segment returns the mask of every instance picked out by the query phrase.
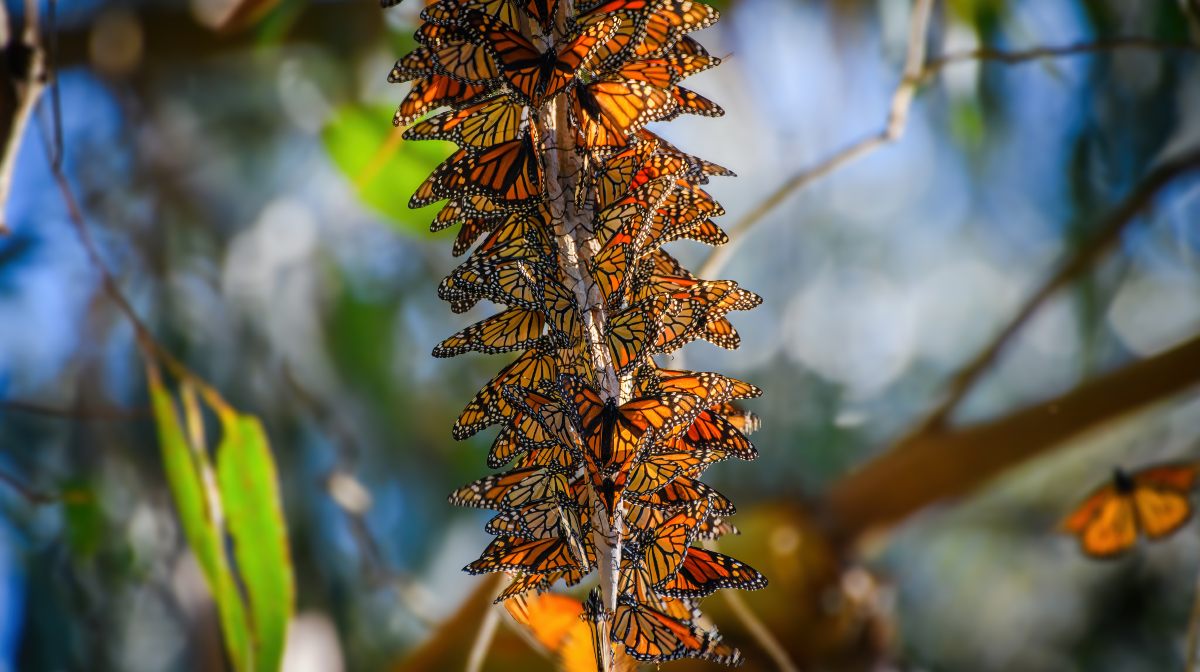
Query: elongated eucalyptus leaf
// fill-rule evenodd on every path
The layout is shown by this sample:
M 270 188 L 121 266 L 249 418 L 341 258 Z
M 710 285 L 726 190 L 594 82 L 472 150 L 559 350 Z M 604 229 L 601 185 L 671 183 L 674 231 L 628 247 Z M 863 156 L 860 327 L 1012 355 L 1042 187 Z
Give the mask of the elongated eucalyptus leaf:
M 173 399 L 162 383 L 157 370 L 151 368 L 148 372 L 149 389 L 165 470 L 185 535 L 207 581 L 217 605 L 221 626 L 229 656 L 236 670 L 242 671 L 254 669 L 251 635 L 247 613 L 222 544 L 223 537 L 219 494 L 206 485 L 216 482 L 212 467 L 203 446 L 191 446 L 182 425 Z
M 282 660 L 288 625 L 294 610 L 294 590 L 293 573 L 275 466 L 263 428 L 257 418 L 226 411 L 219 411 L 223 436 L 217 452 L 217 478 L 226 516 L 226 523 L 233 540 L 234 555 L 249 604 L 253 633 L 255 671 L 278 671 Z

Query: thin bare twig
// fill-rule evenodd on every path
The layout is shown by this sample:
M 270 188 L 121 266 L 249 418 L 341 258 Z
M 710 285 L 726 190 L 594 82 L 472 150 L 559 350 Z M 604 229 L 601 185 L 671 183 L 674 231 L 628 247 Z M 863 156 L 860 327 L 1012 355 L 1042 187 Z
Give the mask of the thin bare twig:
M 799 668 L 791 659 L 789 655 L 778 640 L 762 621 L 746 603 L 740 594 L 733 590 L 724 590 L 722 594 L 734 615 L 738 617 L 759 645 L 770 657 L 779 671 L 786 672 L 800 672 Z
M 28 502 L 33 505 L 39 506 L 54 503 L 60 500 L 60 497 L 32 489 L 27 486 L 16 477 L 4 471 L 0 470 L 0 481 L 6 485 Z
M 923 76 L 927 79 L 935 75 L 948 66 L 967 62 L 988 61 L 1010 64 L 1018 64 L 1041 59 L 1111 52 L 1122 50 L 1177 51 L 1200 52 L 1200 46 L 1187 43 L 1175 43 L 1140 37 L 1122 37 L 1090 42 L 1085 42 L 1062 46 L 1044 46 L 1021 50 L 1011 51 L 988 48 L 982 48 L 948 53 L 930 60 L 927 64 Z
M 720 591 L 735 616 L 742 621 L 747 630 L 760 646 L 771 658 L 777 668 L 783 672 L 799 672 L 799 668 L 794 662 L 784 647 L 761 619 L 752 610 L 739 593 L 733 590 Z M 719 550 L 719 542 L 714 539 L 703 544 L 705 548 L 715 551 Z
M 153 416 L 148 408 L 91 407 L 69 408 L 54 407 L 26 401 L 10 399 L 0 401 L 0 411 L 10 411 L 63 419 L 91 421 L 128 421 L 145 419 Z
M 700 277 L 712 277 L 718 273 L 748 230 L 795 193 L 823 177 L 902 138 L 912 101 L 918 89 L 948 66 L 967 62 L 990 61 L 1012 65 L 1041 59 L 1110 52 L 1127 49 L 1200 52 L 1200 46 L 1186 43 L 1171 43 L 1140 37 L 1117 38 L 1057 47 L 1051 46 L 1012 51 L 984 48 L 950 53 L 931 59 L 922 66 L 929 18 L 928 10 L 922 17 L 920 4 L 914 6 L 904 77 L 893 94 L 885 126 L 879 132 L 861 139 L 793 176 L 729 228 L 729 242 L 711 253 L 697 272 Z
M 950 382 L 943 400 L 916 429 L 917 433 L 931 431 L 943 426 L 962 400 L 994 362 L 1009 341 L 1053 294 L 1090 268 L 1096 261 L 1119 240 L 1121 235 L 1143 209 L 1149 206 L 1159 192 L 1178 177 L 1200 168 L 1200 149 L 1195 149 L 1157 167 L 1100 223 L 1098 233 L 1083 245 L 1050 276 L 1025 303 L 1005 327 Z
M 104 291 L 133 326 L 137 344 L 148 362 L 159 362 L 177 379 L 189 381 L 215 411 L 231 413 L 235 412 L 218 391 L 195 373 L 163 346 L 157 340 L 119 288 L 115 279 L 105 263 L 87 225 L 69 182 L 60 165 L 55 163 L 48 137 L 43 139 L 50 169 L 67 209 L 69 219 L 81 242 L 89 261 L 101 276 Z
M 355 434 L 340 416 L 296 379 L 289 366 L 284 368 L 283 377 L 286 384 L 303 406 L 307 408 L 314 420 L 322 426 L 334 445 L 337 464 L 326 476 L 324 485 L 334 502 L 346 517 L 349 531 L 358 548 L 363 570 L 369 583 L 377 585 L 386 584 L 393 588 L 410 613 L 425 625 L 432 627 L 437 624 L 427 615 L 437 610 L 431 608 L 436 602 L 429 590 L 410 575 L 392 568 L 384 557 L 381 547 L 368 525 L 365 516 L 367 508 L 358 509 L 347 505 L 343 498 L 336 496 L 334 492 L 335 483 L 349 478 L 354 485 L 364 487 L 352 476 L 360 453 Z
M 480 672 L 483 667 L 487 654 L 495 635 L 500 620 L 499 609 L 494 606 L 489 606 L 472 645 L 465 669 L 466 672 Z
M 922 76 L 933 0 L 915 0 L 910 17 L 907 48 L 903 76 L 892 97 L 883 129 L 846 147 L 813 166 L 794 175 L 728 229 L 729 242 L 713 250 L 697 270 L 698 277 L 714 277 L 732 255 L 745 233 L 795 192 L 842 167 L 903 136 L 911 103 Z

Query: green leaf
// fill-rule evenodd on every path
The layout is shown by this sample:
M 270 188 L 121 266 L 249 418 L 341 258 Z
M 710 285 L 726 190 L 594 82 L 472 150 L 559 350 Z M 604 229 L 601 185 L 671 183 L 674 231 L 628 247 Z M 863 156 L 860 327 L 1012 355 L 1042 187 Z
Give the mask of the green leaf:
M 431 209 L 412 210 L 407 207 L 409 197 L 453 149 L 453 143 L 426 141 L 408 142 L 399 137 L 402 130 L 391 126 L 394 109 L 388 106 L 374 105 L 341 108 L 323 131 L 322 138 L 327 151 L 334 163 L 346 176 L 363 202 L 390 220 L 398 230 L 413 234 L 425 234 L 433 217 Z
M 293 573 L 275 465 L 265 433 L 258 418 L 238 414 L 228 409 L 217 409 L 224 435 L 217 451 L 217 476 L 228 528 L 234 543 L 234 555 L 249 603 L 253 626 L 255 671 L 277 671 L 281 666 L 288 625 L 294 610 L 294 590 Z
M 156 369 L 148 368 L 148 379 L 151 401 L 157 426 L 164 467 L 186 538 L 196 557 L 216 601 L 222 629 L 229 656 L 237 671 L 251 670 L 253 663 L 250 630 L 244 605 L 224 551 L 219 497 L 211 486 L 215 481 L 212 466 L 203 447 L 191 445 L 183 428 L 173 399 L 163 385 Z

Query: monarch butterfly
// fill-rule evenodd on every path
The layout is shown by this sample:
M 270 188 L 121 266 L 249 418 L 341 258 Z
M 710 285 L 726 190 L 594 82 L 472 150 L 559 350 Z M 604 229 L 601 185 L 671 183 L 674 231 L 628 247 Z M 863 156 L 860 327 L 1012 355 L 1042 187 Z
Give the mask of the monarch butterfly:
M 617 308 L 623 302 L 631 255 L 628 245 L 621 244 L 606 247 L 594 257 L 591 263 L 591 271 L 603 295 L 606 305 L 612 308 Z
M 707 183 L 709 176 L 720 176 L 735 177 L 736 173 L 720 165 L 685 153 L 675 147 L 671 144 L 648 131 L 643 129 L 639 135 L 642 140 L 647 142 L 653 140 L 658 143 L 659 151 L 664 155 L 674 157 L 686 163 L 689 167 L 688 174 L 703 184 Z M 684 37 L 685 42 L 691 39 Z
M 692 450 L 689 446 L 682 450 L 673 450 L 669 452 L 655 452 L 638 459 L 630 470 L 626 483 L 626 491 L 633 494 L 646 494 L 665 487 L 676 478 L 688 474 L 695 476 L 711 465 L 723 460 L 729 456 L 729 452 L 719 449 Z M 682 437 L 675 437 L 667 441 L 670 443 L 682 443 Z
M 697 533 L 697 539 L 714 540 L 727 535 L 740 535 L 741 533 L 739 529 L 727 521 L 723 516 L 715 515 L 711 515 L 702 522 L 698 528 Z
M 533 387 L 541 381 L 552 380 L 557 374 L 554 350 L 539 342 L 499 372 L 466 406 L 456 421 L 453 430 L 453 436 L 459 441 L 471 436 L 486 427 L 506 420 L 512 413 L 511 407 L 501 394 L 504 385 L 516 385 L 524 387 Z
M 643 296 L 663 295 L 669 296 L 679 308 L 674 314 L 664 315 L 662 327 L 655 344 L 656 352 L 670 352 L 697 338 L 718 307 L 726 308 L 721 302 L 732 292 L 736 284 L 731 281 L 699 281 L 680 278 L 654 278 L 651 284 L 642 288 L 639 293 Z
M 431 74 L 415 82 L 400 104 L 393 118 L 393 126 L 402 126 L 410 123 L 431 110 L 448 105 L 464 105 L 495 90 L 497 85 L 491 82 L 484 84 L 474 84 L 462 82 L 441 74 Z
M 650 214 L 663 203 L 668 194 L 670 185 L 668 179 L 658 179 L 632 190 L 622 198 L 596 211 L 593 221 L 593 229 L 596 233 L 598 242 L 605 247 L 620 244 L 627 244 L 634 248 L 633 252 L 639 252 L 645 237 L 646 224 Z M 617 239 L 617 233 L 625 233 L 624 237 Z
M 543 467 L 515 469 L 505 473 L 486 476 L 456 490 L 449 498 L 451 504 L 474 508 L 497 509 L 510 508 L 557 497 L 568 492 L 569 485 L 566 476 L 561 472 Z
M 619 594 L 624 594 L 639 604 L 646 605 L 670 617 L 688 622 L 699 615 L 692 601 L 660 595 L 654 588 L 641 554 L 632 548 L 623 553 L 620 573 Z
M 435 139 L 452 141 L 462 145 L 478 148 L 484 148 L 518 139 L 527 108 L 505 96 L 499 96 L 461 109 L 449 111 L 415 124 L 406 130 L 403 137 L 408 140 L 420 140 Z
M 612 616 L 604 610 L 598 591 L 593 591 L 584 603 L 567 596 L 550 593 L 535 595 L 514 593 L 503 604 L 514 621 L 528 630 L 536 641 L 557 659 L 560 670 L 603 669 L 597 666 L 597 656 L 602 655 L 600 631 L 600 624 Z M 613 672 L 636 672 L 638 662 L 620 651 L 616 651 L 613 661 Z M 518 585 L 515 581 L 509 589 Z
M 512 87 L 513 92 L 520 100 L 538 110 L 544 101 L 562 92 L 573 80 L 578 69 L 586 64 L 593 49 L 608 38 L 616 28 L 616 21 L 605 21 L 589 26 L 579 35 L 564 45 L 542 52 L 519 33 L 490 16 L 473 11 L 466 19 L 466 24 L 483 36 L 504 77 Z
M 1104 558 L 1114 557 L 1132 548 L 1138 540 L 1139 532 L 1154 540 L 1168 536 L 1183 526 L 1191 517 L 1192 507 L 1187 494 L 1196 484 L 1198 463 L 1172 463 L 1145 468 L 1129 474 L 1119 468 L 1114 470 L 1112 481 L 1092 492 L 1061 525 L 1063 530 L 1077 536 L 1083 552 L 1093 557 Z
M 723 417 L 732 425 L 744 434 L 749 435 L 759 430 L 761 425 L 759 417 L 755 413 L 747 411 L 732 403 L 727 402 L 722 404 L 716 405 L 710 409 L 715 413 Z
M 643 81 L 634 81 L 618 73 L 576 86 L 572 94 L 571 118 L 576 129 L 576 141 L 579 146 L 588 149 L 626 146 L 629 136 L 651 121 L 665 117 L 672 112 L 676 100 L 670 91 Z
M 436 37 L 425 40 L 426 44 L 411 52 L 396 63 L 389 75 L 388 82 L 397 83 L 415 79 L 432 74 L 441 74 L 465 83 L 481 85 L 491 84 L 500 74 L 488 50 L 471 42 L 458 29 L 442 29 Z
M 763 575 L 745 563 L 723 554 L 696 547 L 691 547 L 675 575 L 656 587 L 664 595 L 675 597 L 698 599 L 724 588 L 731 588 L 745 590 L 756 590 L 766 587 L 767 581 Z
M 695 536 L 696 529 L 702 519 L 706 516 L 709 505 L 707 500 L 702 499 L 696 501 L 651 527 L 639 531 L 629 530 L 634 537 L 630 542 L 630 552 L 640 555 L 642 564 L 652 585 L 657 585 L 672 578 L 678 570 Z
M 518 26 L 521 18 L 515 0 L 442 0 L 428 6 L 422 11 L 421 16 L 425 21 L 439 25 L 457 25 L 461 23 L 464 12 L 475 11 L 494 16 L 500 21 L 510 26 Z
M 515 203 L 497 203 L 493 200 L 479 194 L 471 195 L 456 195 L 448 201 L 438 213 L 430 227 L 431 231 L 440 231 L 459 221 L 471 218 L 483 219 L 489 222 L 494 222 L 511 213 L 518 212 L 525 210 L 529 204 Z
M 545 329 L 545 316 L 539 311 L 517 307 L 508 309 L 491 317 L 472 325 L 441 342 L 433 351 L 433 357 L 449 357 L 473 350 L 488 354 L 496 354 L 524 348 L 542 336 Z
M 671 89 L 675 104 L 664 120 L 671 120 L 685 113 L 710 117 L 719 117 L 724 115 L 725 111 L 717 104 L 711 100 L 691 90 L 676 86 Z
M 758 453 L 753 445 L 740 430 L 723 417 L 711 410 L 707 409 L 700 413 L 680 438 L 693 450 L 707 450 L 714 449 L 723 451 L 734 457 L 747 461 L 755 460 Z
M 605 338 L 612 358 L 612 363 L 617 376 L 621 376 L 633 366 L 640 364 L 646 352 L 647 346 L 657 338 L 663 319 L 671 315 L 674 309 L 671 300 L 666 297 L 655 297 L 629 307 L 611 319 L 606 328 Z
M 601 492 L 607 512 L 615 512 L 615 503 L 627 474 L 624 467 L 630 463 L 647 431 L 653 429 L 657 435 L 667 435 L 691 419 L 699 409 L 698 400 L 692 396 L 675 394 L 635 399 L 619 406 L 612 400 L 603 400 L 597 391 L 578 378 L 560 375 L 560 385 L 566 398 L 571 400 L 585 448 L 585 459 L 589 464 L 594 486 Z
M 521 413 L 534 419 L 543 427 L 546 433 L 574 455 L 579 455 L 582 445 L 582 441 L 573 422 L 573 417 L 556 400 L 534 391 L 523 387 L 509 386 L 504 389 L 504 395 Z
M 657 142 L 653 140 L 645 140 L 640 133 L 634 141 L 627 147 L 607 157 L 596 166 L 593 189 L 596 210 L 602 210 L 619 198 L 625 195 L 637 171 L 657 149 Z
M 737 379 L 714 372 L 695 372 L 679 370 L 663 369 L 651 366 L 640 369 L 636 378 L 637 388 L 647 393 L 654 391 L 679 392 L 690 394 L 701 399 L 707 404 L 714 405 L 735 399 L 757 398 L 762 395 L 762 390 L 756 386 Z
M 512 575 L 512 580 L 496 598 L 493 603 L 498 604 L 509 601 L 530 591 L 535 591 L 539 595 L 549 590 L 552 584 L 547 574 L 532 574 L 516 573 Z
M 417 190 L 409 202 L 410 207 L 419 208 L 455 195 L 481 194 L 497 201 L 525 201 L 541 198 L 542 172 L 540 157 L 531 132 L 517 139 L 505 142 L 477 151 L 460 149 L 443 162 Z
M 480 558 L 464 567 L 464 571 L 474 575 L 498 571 L 518 571 L 526 573 L 541 574 L 559 571 L 580 566 L 571 551 L 571 543 L 566 539 L 558 537 L 530 541 L 518 538 L 506 537 L 496 537 L 485 550 Z
M 590 567 L 596 552 L 579 511 L 573 500 L 561 495 L 557 500 L 546 500 L 515 509 L 504 510 L 487 523 L 485 529 L 488 533 L 504 537 L 518 537 L 530 540 L 558 538 L 563 540 L 578 567 Z
M 525 11 L 539 24 L 543 31 L 548 32 L 552 25 L 558 6 L 557 0 L 527 0 L 524 4 Z
M 522 260 L 532 263 L 550 265 L 555 257 L 555 249 L 545 230 L 548 214 L 541 208 L 513 212 L 490 233 L 486 240 L 478 247 L 472 258 L 487 257 L 494 262 Z
M 703 630 L 691 624 L 672 617 L 644 604 L 640 604 L 623 594 L 619 599 L 611 633 L 614 639 L 623 643 L 628 654 L 642 662 L 664 662 L 685 657 L 693 657 L 728 665 L 737 665 L 742 662 L 741 653 L 720 642 L 720 638 L 715 632 Z
M 719 13 L 712 7 L 703 3 L 686 0 L 670 0 L 661 4 L 648 15 L 642 41 L 635 53 L 639 56 L 654 55 L 663 53 L 670 49 L 685 33 L 703 29 L 712 26 L 719 18 Z
M 685 33 L 711 26 L 718 18 L 717 12 L 703 3 L 686 0 L 609 0 L 591 4 L 580 8 L 591 13 L 584 20 L 616 14 L 623 20 L 620 32 L 625 35 L 617 44 L 607 45 L 597 59 L 606 68 L 632 59 L 663 54 L 669 50 Z
M 561 493 L 556 497 L 538 501 L 515 508 L 503 509 L 485 525 L 485 531 L 492 535 L 516 537 L 533 540 L 558 536 L 560 529 L 560 519 L 572 516 L 578 517 L 578 512 L 575 508 L 575 502 L 565 494 Z
M 441 299 L 451 302 L 468 301 L 467 308 L 479 299 L 485 298 L 498 303 L 537 311 L 541 306 L 541 285 L 536 266 L 520 261 L 498 262 L 485 259 L 472 259 L 458 267 L 439 284 L 438 294 Z
M 543 309 L 552 327 L 557 344 L 563 348 L 571 348 L 581 341 L 581 330 L 578 306 L 574 295 L 560 283 L 552 278 L 545 278 L 542 285 L 543 295 Z
M 697 225 L 680 234 L 682 238 L 696 241 L 711 246 L 720 246 L 729 242 L 728 235 L 714 222 L 710 219 L 705 219 Z
M 511 462 L 516 456 L 535 449 L 545 448 L 555 444 L 557 440 L 541 423 L 526 412 L 516 412 L 508 420 L 497 434 L 489 451 L 487 463 L 490 468 L 497 469 Z M 565 468 L 571 466 L 574 460 L 568 459 L 558 466 Z M 539 466 L 553 466 L 548 464 Z
M 730 500 L 711 487 L 690 477 L 678 477 L 662 488 L 645 495 L 631 495 L 631 499 L 634 503 L 660 511 L 672 511 L 697 500 L 704 499 L 709 502 L 709 515 L 727 517 L 736 514 L 736 509 Z

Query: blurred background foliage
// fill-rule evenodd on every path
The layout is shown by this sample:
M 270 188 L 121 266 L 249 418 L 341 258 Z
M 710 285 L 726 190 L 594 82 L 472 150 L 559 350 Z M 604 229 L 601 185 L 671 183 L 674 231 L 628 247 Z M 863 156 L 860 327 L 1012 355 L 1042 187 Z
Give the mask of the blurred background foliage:
M 1114 467 L 1200 454 L 1200 396 L 1178 394 L 1009 472 L 976 493 L 844 549 L 826 545 L 821 493 L 892 443 L 936 404 L 945 381 L 991 339 L 1056 263 L 1094 235 L 1103 216 L 1162 158 L 1200 145 L 1200 62 L 1194 51 L 1130 49 L 1011 65 L 973 62 L 949 66 L 919 90 L 904 138 L 789 198 L 747 236 L 722 273 L 765 296 L 764 306 L 734 319 L 745 341 L 735 353 L 693 344 L 668 365 L 733 374 L 767 390 L 751 407 L 763 418 L 758 462 L 714 468 L 711 481 L 740 505 L 742 535 L 721 543 L 768 574 L 772 584 L 745 600 L 806 669 L 1159 670 L 1180 668 L 1200 549 L 1194 528 L 1111 563 L 1088 561 L 1053 526 Z M 65 171 L 119 286 L 160 340 L 239 408 L 263 419 L 278 466 L 298 587 L 285 670 L 385 670 L 438 643 L 464 656 L 477 622 L 436 629 L 482 581 L 459 572 L 485 543 L 480 512 L 451 509 L 445 493 L 485 473 L 486 436 L 455 444 L 448 431 L 461 406 L 500 366 L 496 357 L 431 358 L 432 346 L 483 313 L 455 316 L 435 297 L 454 232 L 427 233 L 434 210 L 408 211 L 407 197 L 449 149 L 436 143 L 404 143 L 388 122 L 405 89 L 384 79 L 394 59 L 411 48 L 419 0 L 384 13 L 369 0 L 284 0 L 235 8 L 224 0 L 76 1 L 56 8 Z M 82 250 L 47 165 L 43 114 L 20 146 L 0 244 L 0 548 L 0 670 L 224 670 L 217 617 L 171 506 L 132 328 L 114 308 Z M 792 174 L 880 127 L 900 75 L 908 32 L 907 2 L 720 1 L 723 21 L 697 36 L 726 65 L 695 78 L 695 88 L 727 108 L 723 119 L 687 118 L 655 129 L 679 147 L 739 172 L 710 186 L 735 221 Z M 983 420 L 1069 391 L 1085 379 L 1193 339 L 1200 327 L 1200 182 L 1194 175 L 1173 182 L 1091 270 L 1054 297 L 1011 342 L 963 405 L 958 421 Z M 1015 49 L 1135 36 L 1177 45 L 1197 38 L 1177 0 L 951 0 L 935 4 L 928 45 L 932 55 L 982 46 Z M 723 598 L 705 607 L 757 670 L 774 668 Z M 550 665 L 503 627 L 486 670 Z M 705 249 L 683 242 L 675 250 L 691 266 Z M 5 89 L 4 128 L 13 115 L 13 91 Z M 12 25 L 20 26 L 21 3 L 7 0 Z

